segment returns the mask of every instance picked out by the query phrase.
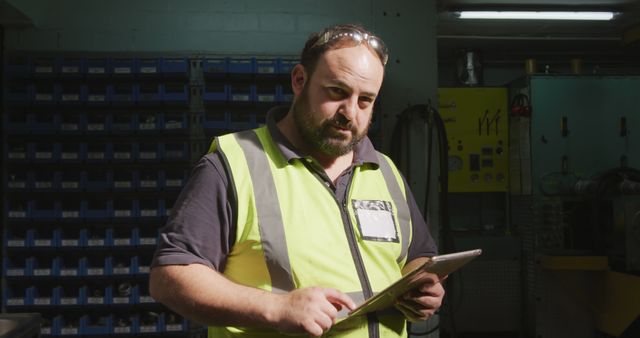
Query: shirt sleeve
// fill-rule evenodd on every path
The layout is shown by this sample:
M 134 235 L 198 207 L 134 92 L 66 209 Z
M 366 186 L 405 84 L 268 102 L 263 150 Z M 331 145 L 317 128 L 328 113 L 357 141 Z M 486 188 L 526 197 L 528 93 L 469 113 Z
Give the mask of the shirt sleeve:
M 437 247 L 429 229 L 429 227 L 422 214 L 408 185 L 405 180 L 404 184 L 405 188 L 407 201 L 409 206 L 412 223 L 412 239 L 408 249 L 407 262 L 420 257 L 430 257 L 437 254 Z
M 209 266 L 219 271 L 223 271 L 225 262 L 235 238 L 235 226 L 232 220 L 235 200 L 229 197 L 235 196 L 230 190 L 229 180 L 222 156 L 218 151 L 202 157 L 192 170 L 190 177 L 175 203 L 166 224 L 160 231 L 159 241 L 151 266 L 168 265 L 184 265 L 197 263 Z

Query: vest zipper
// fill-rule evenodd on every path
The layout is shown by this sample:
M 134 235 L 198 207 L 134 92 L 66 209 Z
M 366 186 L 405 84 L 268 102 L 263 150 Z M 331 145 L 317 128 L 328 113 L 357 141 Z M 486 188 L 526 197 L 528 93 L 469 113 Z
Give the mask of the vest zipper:
M 350 192 L 350 188 L 355 174 L 355 168 L 354 168 L 346 187 L 343 201 L 341 206 L 337 198 L 332 194 L 340 207 L 347 237 L 354 260 L 365 298 L 367 299 L 373 296 L 371 285 L 365 270 L 365 266 L 355 236 L 355 230 L 348 211 L 348 204 Z M 367 315 L 369 338 L 375 338 L 379 337 L 379 327 L 375 312 Z
M 308 162 L 302 161 L 309 171 L 318 179 L 320 183 L 330 194 L 334 199 L 337 205 L 340 210 L 344 228 L 350 248 L 354 263 L 361 285 L 365 300 L 373 296 L 371 285 L 366 273 L 363 260 L 355 237 L 355 231 L 348 212 L 348 202 L 349 192 L 355 173 L 355 167 L 353 172 L 350 176 L 346 188 L 343 203 L 340 203 L 334 192 L 326 185 L 324 179 L 312 168 Z M 367 315 L 369 338 L 378 338 L 379 334 L 378 321 L 375 312 Z

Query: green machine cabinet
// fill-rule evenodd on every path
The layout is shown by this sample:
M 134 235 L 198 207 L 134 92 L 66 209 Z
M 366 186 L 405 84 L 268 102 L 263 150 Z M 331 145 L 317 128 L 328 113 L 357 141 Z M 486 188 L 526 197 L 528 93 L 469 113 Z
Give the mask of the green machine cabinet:
M 582 179 L 587 179 L 606 170 L 618 167 L 640 168 L 640 130 L 633 130 L 640 127 L 640 76 L 534 75 L 524 80 L 516 90 L 529 95 L 532 111 L 530 123 L 532 195 L 542 194 L 549 183 L 546 179 L 556 174 L 570 175 Z

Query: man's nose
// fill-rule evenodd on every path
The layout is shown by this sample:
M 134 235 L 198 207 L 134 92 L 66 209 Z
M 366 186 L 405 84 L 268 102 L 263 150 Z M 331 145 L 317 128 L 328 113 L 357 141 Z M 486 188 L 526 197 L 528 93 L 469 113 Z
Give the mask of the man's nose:
M 354 120 L 358 109 L 358 101 L 357 97 L 351 96 L 347 98 L 344 101 L 342 109 L 342 115 L 350 121 Z

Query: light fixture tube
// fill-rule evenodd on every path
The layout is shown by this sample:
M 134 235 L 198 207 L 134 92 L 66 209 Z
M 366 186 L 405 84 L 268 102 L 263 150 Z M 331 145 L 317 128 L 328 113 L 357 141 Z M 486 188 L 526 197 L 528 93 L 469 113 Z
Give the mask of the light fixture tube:
M 588 12 L 584 11 L 461 11 L 457 13 L 461 19 L 501 19 L 524 20 L 592 20 L 605 21 L 613 19 L 618 14 L 617 12 L 591 11 Z

